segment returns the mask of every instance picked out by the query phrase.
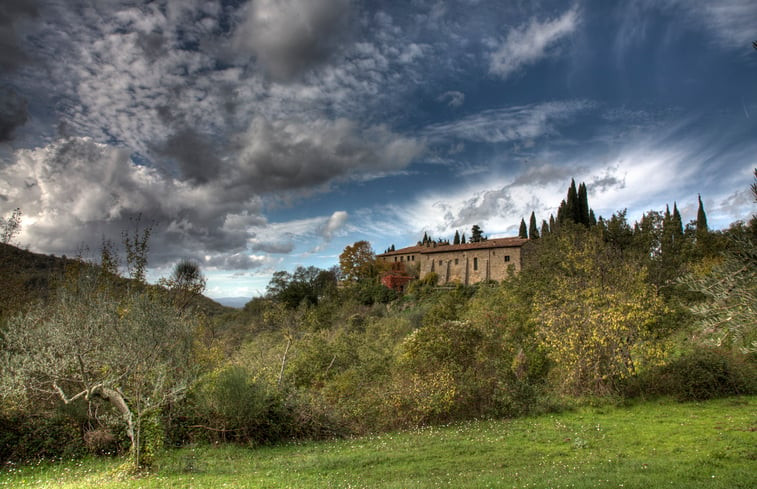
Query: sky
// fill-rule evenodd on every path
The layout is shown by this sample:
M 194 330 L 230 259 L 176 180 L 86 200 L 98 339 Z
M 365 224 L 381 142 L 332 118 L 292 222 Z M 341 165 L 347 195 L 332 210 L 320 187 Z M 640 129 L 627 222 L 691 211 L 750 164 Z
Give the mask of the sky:
M 626 208 L 631 221 L 676 202 L 686 222 L 694 218 L 700 193 L 712 228 L 723 228 L 756 212 L 749 190 L 757 155 L 757 9 L 754 0 L 491 1 L 485 0 L 184 0 L 180 1 L 62 0 L 4 0 L 0 6 L 0 216 L 20 207 L 23 227 L 16 243 L 32 251 L 67 256 L 99 249 L 104 238 L 119 242 L 122 231 L 151 223 L 150 278 L 165 277 L 180 258 L 198 261 L 208 279 L 206 294 L 212 298 L 261 296 L 273 272 L 303 266 L 332 267 L 347 244 L 368 239 L 376 252 L 412 245 L 424 235 L 448 239 L 478 223 L 489 237 L 516 236 L 521 218 L 548 219 L 563 199 L 572 178 L 587 185 L 590 206 L 602 217 Z

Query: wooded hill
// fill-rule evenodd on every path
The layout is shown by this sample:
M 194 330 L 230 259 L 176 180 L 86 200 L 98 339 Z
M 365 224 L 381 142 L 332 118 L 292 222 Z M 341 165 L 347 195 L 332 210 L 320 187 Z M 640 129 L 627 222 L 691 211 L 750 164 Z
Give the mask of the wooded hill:
M 197 314 L 198 307 L 139 284 L 97 272 L 113 268 L 109 259 L 83 273 L 65 274 L 46 300 L 2 320 L 0 458 L 10 459 L 119 451 L 129 453 L 135 465 L 148 465 L 161 446 L 199 442 L 274 443 L 290 439 L 332 437 L 478 418 L 510 417 L 562 409 L 579 403 L 661 396 L 688 400 L 757 392 L 757 217 L 714 232 L 708 228 L 703 207 L 696 221 L 682 224 L 676 207 L 646 212 L 638 222 L 629 223 L 624 210 L 596 220 L 573 181 L 559 216 L 543 220 L 541 231 L 529 234 L 533 250 L 521 273 L 489 286 L 436 289 L 433 273 L 411 283 L 401 296 L 379 284 L 382 269 L 367 241 L 346 246 L 338 267 L 327 271 L 312 267 L 274 273 L 265 297 L 252 299 L 243 309 L 215 315 Z M 33 265 L 12 276 L 21 284 L 35 284 L 30 271 L 53 259 L 2 248 Z M 192 266 L 165 283 L 175 295 L 201 283 Z

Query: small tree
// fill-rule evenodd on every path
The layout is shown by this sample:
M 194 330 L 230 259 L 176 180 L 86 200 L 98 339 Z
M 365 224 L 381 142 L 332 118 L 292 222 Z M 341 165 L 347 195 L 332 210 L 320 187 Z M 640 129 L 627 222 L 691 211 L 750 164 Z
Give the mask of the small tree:
M 20 233 L 21 225 L 21 213 L 20 208 L 14 209 L 9 217 L 5 219 L 0 216 L 0 242 L 4 244 L 10 244 L 16 236 Z
M 206 279 L 202 273 L 198 263 L 188 259 L 181 259 L 174 267 L 171 274 L 168 278 L 161 278 L 158 282 L 158 284 L 165 287 L 171 291 L 176 305 L 182 309 L 186 308 L 192 301 L 192 299 L 204 292 L 206 284 Z
M 349 281 L 358 281 L 369 278 L 374 277 L 376 273 L 376 264 L 375 255 L 369 242 L 363 240 L 347 246 L 339 256 L 340 269 L 344 278 Z
M 5 333 L 5 343 L 2 358 L 5 396 L 19 393 L 28 396 L 53 396 L 68 404 L 81 399 L 89 403 L 102 399 L 109 403 L 120 415 L 131 444 L 131 456 L 135 469 L 150 461 L 152 451 L 162 439 L 158 434 L 143 440 L 143 428 L 161 407 L 182 397 L 194 372 L 191 360 L 192 331 L 195 327 L 195 320 L 147 290 L 124 292 L 101 282 L 99 273 L 92 266 L 84 265 L 56 294 L 46 306 L 35 308 L 10 320 Z
M 472 225 L 470 242 L 475 243 L 480 242 L 484 240 L 483 236 L 483 232 L 480 226 L 476 224 L 477 225 Z

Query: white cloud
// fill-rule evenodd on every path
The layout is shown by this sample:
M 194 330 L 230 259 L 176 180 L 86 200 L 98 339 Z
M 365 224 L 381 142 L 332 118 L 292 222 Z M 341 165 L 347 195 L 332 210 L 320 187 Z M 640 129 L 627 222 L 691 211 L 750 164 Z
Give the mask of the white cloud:
M 437 97 L 439 101 L 447 103 L 448 106 L 455 108 L 457 108 L 463 105 L 465 98 L 465 93 L 458 91 L 448 91 Z
M 593 103 L 581 100 L 551 102 L 483 111 L 451 122 L 434 124 L 424 129 L 424 134 L 433 141 L 446 142 L 451 138 L 456 138 L 478 142 L 496 143 L 532 140 L 548 134 L 555 134 L 559 124 L 571 119 L 581 112 L 594 107 Z
M 523 24 L 510 30 L 505 40 L 498 43 L 490 56 L 489 72 L 505 79 L 509 77 L 525 66 L 536 62 L 551 54 L 547 51 L 560 40 L 574 32 L 580 21 L 579 14 L 576 8 L 572 8 L 559 17 L 541 22 L 533 18 L 528 24 Z
M 690 19 L 698 24 L 706 26 L 715 37 L 716 41 L 725 48 L 747 52 L 751 51 L 751 42 L 755 40 L 756 35 L 755 22 L 757 18 L 757 3 L 752 0 L 720 0 L 716 1 L 704 0 L 669 0 L 666 2 L 678 8 L 677 15 Z

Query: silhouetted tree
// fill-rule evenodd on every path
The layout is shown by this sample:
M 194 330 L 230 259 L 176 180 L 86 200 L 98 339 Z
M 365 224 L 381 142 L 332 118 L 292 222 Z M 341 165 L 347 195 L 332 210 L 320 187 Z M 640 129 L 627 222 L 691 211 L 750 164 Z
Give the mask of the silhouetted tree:
M 519 228 L 518 238 L 523 238 L 525 239 L 528 238 L 528 232 L 526 224 L 524 219 L 522 218 Z
M 540 237 L 536 222 L 535 213 L 532 211 L 530 218 L 529 227 L 529 236 L 527 236 L 531 239 L 537 239 Z
M 478 242 L 483 241 L 483 232 L 479 225 L 478 226 L 477 224 L 472 226 L 472 230 L 471 231 L 472 233 L 470 241 L 473 242 Z

